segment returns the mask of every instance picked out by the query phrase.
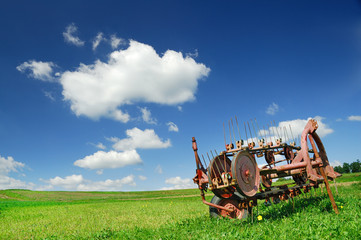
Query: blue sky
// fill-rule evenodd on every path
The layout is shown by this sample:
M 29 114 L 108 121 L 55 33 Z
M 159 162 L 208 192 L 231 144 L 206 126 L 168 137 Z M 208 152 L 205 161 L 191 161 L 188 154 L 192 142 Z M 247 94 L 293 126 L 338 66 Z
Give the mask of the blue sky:
M 1 40 L 0 49 L 0 189 L 23 188 L 38 190 L 110 190 L 119 191 L 151 190 L 194 187 L 191 179 L 195 174 L 195 165 L 191 142 L 193 136 L 197 138 L 200 154 L 215 149 L 219 152 L 224 149 L 223 125 L 236 115 L 241 124 L 255 118 L 262 128 L 274 120 L 278 126 L 292 126 L 294 135 L 298 135 L 308 118 L 316 118 L 320 125 L 319 131 L 330 160 L 334 165 L 361 159 L 361 4 L 357 1 L 106 1 L 101 2 L 75 1 L 18 1 L 1 4 L 0 13 Z

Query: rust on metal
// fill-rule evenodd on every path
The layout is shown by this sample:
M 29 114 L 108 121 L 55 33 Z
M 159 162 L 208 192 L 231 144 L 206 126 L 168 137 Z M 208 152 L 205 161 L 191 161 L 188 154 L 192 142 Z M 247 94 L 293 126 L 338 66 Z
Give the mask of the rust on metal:
M 328 161 L 327 155 L 323 144 L 316 132 L 318 128 L 317 121 L 312 119 L 308 121 L 300 137 L 300 146 L 296 146 L 296 142 L 290 125 L 289 124 L 290 137 L 286 127 L 280 127 L 280 133 L 275 123 L 269 127 L 268 134 L 266 130 L 260 131 L 256 119 L 254 121 L 258 129 L 257 133 L 251 121 L 258 146 L 256 147 L 249 122 L 247 122 L 250 138 L 249 140 L 245 121 L 244 123 L 246 139 L 236 139 L 232 118 L 229 123 L 230 137 L 230 143 L 227 144 L 225 135 L 225 145 L 226 149 L 219 154 L 215 151 L 215 156 L 211 150 L 212 159 L 207 155 L 210 162 L 208 166 L 203 165 L 198 155 L 198 148 L 194 136 L 192 140 L 192 147 L 194 151 L 196 163 L 196 175 L 193 180 L 201 192 L 202 202 L 210 207 L 211 215 L 215 212 L 222 217 L 242 219 L 256 206 L 258 200 L 265 200 L 264 204 L 269 205 L 277 203 L 310 191 L 311 188 L 315 188 L 324 183 L 334 211 L 338 215 L 338 210 L 328 180 L 333 180 L 341 175 L 333 170 Z M 274 179 L 290 176 L 294 179 L 294 184 L 286 184 L 279 186 L 271 186 Z M 215 195 L 211 202 L 206 201 L 204 192 L 210 189 Z M 263 157 L 266 163 L 260 168 L 256 161 Z M 237 117 L 236 117 L 236 124 L 241 138 Z M 235 149 L 232 140 L 232 131 L 235 144 Z

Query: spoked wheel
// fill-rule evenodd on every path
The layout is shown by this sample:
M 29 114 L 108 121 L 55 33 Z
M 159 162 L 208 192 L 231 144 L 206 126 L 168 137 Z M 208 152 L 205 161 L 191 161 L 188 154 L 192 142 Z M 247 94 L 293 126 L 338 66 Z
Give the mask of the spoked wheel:
M 228 198 L 232 197 L 234 192 L 235 192 L 235 187 L 232 186 L 224 188 L 219 188 L 217 189 L 215 183 L 214 185 L 215 180 L 218 186 L 221 186 L 225 184 L 223 180 L 226 178 L 228 179 L 228 174 L 229 176 L 229 181 L 231 178 L 229 174 L 231 171 L 231 163 L 230 159 L 226 156 L 221 154 L 221 155 L 215 157 L 211 162 L 207 170 L 209 182 L 213 184 L 213 188 L 212 192 L 217 196 L 221 198 Z
M 214 196 L 211 201 L 211 203 L 235 210 L 232 212 L 230 212 L 212 207 L 211 206 L 209 207 L 210 215 L 210 216 L 215 218 L 224 217 L 234 219 L 240 219 L 247 218 L 248 214 L 250 214 L 252 210 L 252 208 L 246 209 L 242 209 L 238 208 L 238 206 L 239 202 L 235 200 L 231 199 L 223 199 L 216 196 Z
M 295 155 L 292 149 L 293 148 L 288 147 L 290 146 L 285 146 L 283 150 L 284 150 L 284 154 L 286 159 L 287 159 L 291 164 L 293 159 L 294 159 Z
M 271 174 L 266 174 L 268 175 L 262 175 L 261 177 L 261 181 L 262 185 L 266 188 L 271 188 L 272 182 Z M 263 166 L 262 169 L 269 169 L 270 167 L 269 168 L 266 164 L 266 166 Z
M 232 165 L 232 174 L 233 178 L 235 178 L 237 183 L 236 187 L 238 192 L 242 195 L 246 197 L 253 197 L 258 190 L 259 185 L 260 181 L 260 175 L 258 166 L 253 156 L 247 152 L 240 152 L 233 158 Z

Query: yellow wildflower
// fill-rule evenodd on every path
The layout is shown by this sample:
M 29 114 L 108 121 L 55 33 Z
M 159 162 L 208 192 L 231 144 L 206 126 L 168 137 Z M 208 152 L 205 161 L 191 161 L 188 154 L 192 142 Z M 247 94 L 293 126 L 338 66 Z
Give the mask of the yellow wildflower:
M 256 218 L 260 221 L 263 219 L 261 215 L 260 215 Z

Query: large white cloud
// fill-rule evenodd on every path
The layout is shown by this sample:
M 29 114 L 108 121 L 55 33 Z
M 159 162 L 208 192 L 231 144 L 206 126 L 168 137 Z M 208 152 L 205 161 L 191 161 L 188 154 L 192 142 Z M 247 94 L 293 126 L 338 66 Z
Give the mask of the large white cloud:
M 51 82 L 55 81 L 55 79 L 53 75 L 54 67 L 56 67 L 56 65 L 52 62 L 45 62 L 32 60 L 28 60 L 30 61 L 25 62 L 15 68 L 22 73 L 24 73 L 28 71 L 30 76 L 34 78 L 39 80 Z
M 107 62 L 103 62 L 98 60 L 93 64 L 88 65 L 82 64 L 74 71 L 66 71 L 60 77 L 60 82 L 63 87 L 63 93 L 64 99 L 70 102 L 72 111 L 78 116 L 83 115 L 93 119 L 97 119 L 101 117 L 109 117 L 124 122 L 129 121 L 129 116 L 119 109 L 124 105 L 139 102 L 156 103 L 170 105 L 174 105 L 194 100 L 199 80 L 208 75 L 210 69 L 203 64 L 195 62 L 191 57 L 183 57 L 182 53 L 168 50 L 160 57 L 151 46 L 132 40 L 128 48 L 124 50 L 115 51 L 111 53 Z
M 120 139 L 113 138 L 113 141 L 115 141 L 113 148 L 119 151 L 123 151 L 125 150 L 141 148 L 142 149 L 163 148 L 167 148 L 171 146 L 171 143 L 169 139 L 165 141 L 162 141 L 153 129 L 145 129 L 144 131 L 135 127 L 135 128 L 126 130 L 126 133 L 128 137 L 124 139 Z
M 44 189 L 52 189 L 55 187 L 59 187 L 67 190 L 88 191 L 118 191 L 122 189 L 126 185 L 132 186 L 136 186 L 135 179 L 135 175 L 130 175 L 125 177 L 121 179 L 117 179 L 113 180 L 109 179 L 102 181 L 93 181 L 84 179 L 82 175 L 70 175 L 72 176 L 67 176 L 63 178 L 58 176 L 54 178 L 47 180 L 42 180 L 50 185 L 44 187 Z
M 91 169 L 117 168 L 124 167 L 129 165 L 133 165 L 143 163 L 138 153 L 134 150 L 130 150 L 122 152 L 112 151 L 107 152 L 99 151 L 94 154 L 78 160 L 74 162 L 74 165 L 79 167 Z

